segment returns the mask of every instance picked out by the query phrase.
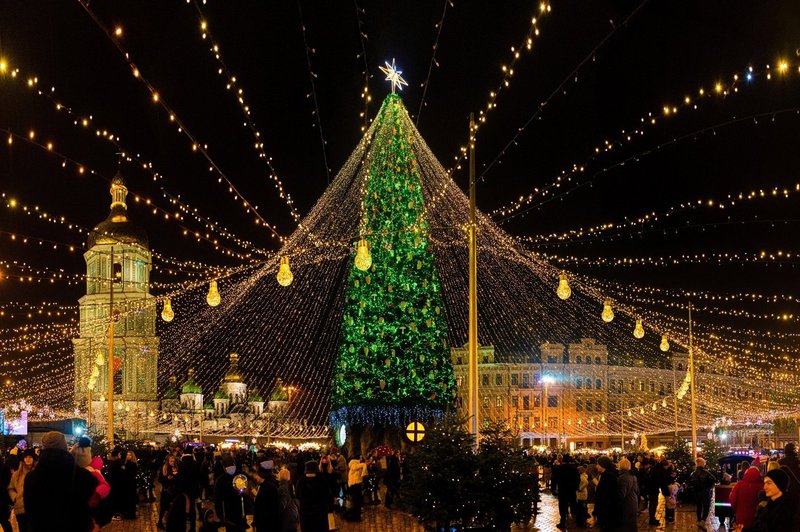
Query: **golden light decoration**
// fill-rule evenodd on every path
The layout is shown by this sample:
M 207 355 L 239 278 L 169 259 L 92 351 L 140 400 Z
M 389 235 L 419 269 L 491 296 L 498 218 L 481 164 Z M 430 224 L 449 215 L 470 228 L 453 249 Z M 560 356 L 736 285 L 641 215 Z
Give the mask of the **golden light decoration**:
M 557 295 L 561 300 L 565 300 L 570 297 L 572 292 L 570 287 L 568 281 L 566 273 L 562 271 L 559 277 L 559 281 L 558 286 L 556 291 Z
M 640 339 L 644 337 L 645 333 L 642 323 L 641 319 L 636 319 L 636 323 L 634 329 L 633 334 L 635 338 Z
M 603 310 L 601 316 L 602 320 L 607 323 L 611 322 L 614 318 L 614 314 L 611 306 L 611 302 L 608 298 L 604 301 Z
M 103 366 L 105 362 L 105 358 L 103 353 L 102 351 L 98 351 L 95 361 L 96 366 Z
M 356 268 L 362 271 L 368 270 L 372 265 L 372 258 L 369 249 L 369 244 L 368 240 L 362 239 L 358 241 L 355 259 L 355 264 Z
M 217 280 L 212 280 L 209 284 L 209 290 L 207 295 L 206 300 L 209 306 L 214 307 L 218 306 L 220 304 L 221 300 L 220 294 L 218 290 Z
M 91 377 L 97 379 L 95 378 L 99 377 L 99 368 L 96 366 L 94 366 L 91 372 Z
M 289 257 L 283 256 L 285 257 L 281 257 L 280 262 L 279 270 L 276 277 L 279 284 L 284 287 L 288 287 L 292 283 L 293 279 L 293 275 L 290 269 L 289 261 Z
M 172 308 L 170 298 L 164 298 L 164 304 L 161 315 L 162 319 L 166 322 L 171 322 L 174 318 L 174 312 Z
M 670 347 L 670 345 L 667 338 L 667 335 L 662 335 L 662 338 L 659 346 L 661 351 L 665 352 L 669 351 Z
M 87 386 L 87 391 L 91 392 L 92 391 L 93 391 L 95 383 L 91 381 L 90 381 Z

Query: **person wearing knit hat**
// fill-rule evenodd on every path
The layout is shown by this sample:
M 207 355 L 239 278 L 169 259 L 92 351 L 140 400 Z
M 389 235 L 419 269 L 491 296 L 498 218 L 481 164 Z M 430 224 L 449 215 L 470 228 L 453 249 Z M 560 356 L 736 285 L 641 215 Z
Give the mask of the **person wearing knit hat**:
M 19 466 L 12 475 L 8 487 L 8 493 L 13 504 L 13 508 L 18 524 L 18 528 L 22 531 L 27 530 L 27 517 L 25 513 L 24 502 L 24 485 L 26 476 L 33 468 L 38 457 L 32 449 L 27 449 L 22 455 L 22 460 Z
M 233 482 L 237 469 L 236 463 L 233 457 L 229 454 L 225 454 L 222 458 L 222 463 L 225 473 L 218 478 L 215 485 L 214 492 L 215 507 L 217 515 L 225 524 L 227 531 L 237 532 L 248 529 L 243 511 L 242 504 L 242 496 L 234 486 Z
M 24 483 L 23 502 L 29 530 L 61 530 L 66 531 L 89 530 L 93 529 L 93 522 L 89 512 L 89 499 L 95 492 L 98 482 L 86 469 L 76 467 L 75 458 L 68 452 L 65 436 L 59 432 L 53 431 L 45 434 L 42 440 L 42 449 L 36 467 L 28 473 Z
M 297 496 L 299 500 L 299 513 L 301 530 L 315 531 L 328 529 L 328 513 L 333 510 L 332 499 L 326 480 L 319 470 L 319 462 L 312 460 L 305 463 L 305 474 L 297 480 Z
M 784 467 L 767 472 L 764 479 L 764 491 L 767 498 L 766 504 L 760 504 L 757 511 L 756 522 L 756 530 L 781 531 L 793 531 L 800 530 L 800 513 L 798 509 L 798 499 L 797 494 L 791 491 L 789 474 Z
M 692 473 L 689 482 L 694 489 L 696 501 L 696 508 L 697 526 L 702 529 L 706 529 L 706 522 L 709 515 L 714 486 L 716 485 L 716 478 L 705 468 L 706 462 L 703 458 L 699 457 L 695 460 L 696 468 Z
M 603 455 L 597 459 L 597 470 L 601 473 L 600 478 L 595 490 L 595 504 L 593 514 L 598 528 L 603 532 L 608 531 L 616 530 L 620 523 L 621 506 L 618 490 L 618 472 L 611 459 L 607 456 Z
M 258 475 L 261 480 L 254 503 L 253 514 L 253 523 L 256 530 L 260 530 L 277 529 L 276 523 L 280 523 L 282 519 L 282 512 L 281 501 L 278 493 L 279 483 L 273 472 L 273 461 L 267 458 L 267 454 L 259 454 L 259 462 Z

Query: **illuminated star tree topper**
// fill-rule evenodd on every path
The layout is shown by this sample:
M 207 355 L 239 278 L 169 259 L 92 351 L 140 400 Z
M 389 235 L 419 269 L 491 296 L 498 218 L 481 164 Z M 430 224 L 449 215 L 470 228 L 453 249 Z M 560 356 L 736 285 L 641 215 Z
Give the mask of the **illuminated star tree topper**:
M 397 70 L 395 64 L 395 60 L 393 57 L 392 63 L 385 62 L 385 67 L 378 67 L 386 76 L 385 80 L 390 81 L 393 95 L 395 92 L 395 88 L 402 90 L 402 86 L 408 86 L 407 82 L 401 77 L 402 71 Z

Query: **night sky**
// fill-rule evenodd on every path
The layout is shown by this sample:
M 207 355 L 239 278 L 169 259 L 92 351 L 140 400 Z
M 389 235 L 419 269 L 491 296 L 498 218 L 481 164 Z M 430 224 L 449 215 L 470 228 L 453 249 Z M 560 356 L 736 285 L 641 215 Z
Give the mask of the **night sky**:
M 542 18 L 532 53 L 523 52 L 510 83 L 478 135 L 478 172 L 489 165 L 543 101 L 544 110 L 478 184 L 479 208 L 488 212 L 551 181 L 574 163 L 587 166 L 586 175 L 597 173 L 592 183 L 502 225 L 513 235 L 539 235 L 633 218 L 686 202 L 775 187 L 794 189 L 799 161 L 800 105 L 800 3 L 793 1 L 628 2 L 572 0 L 552 3 L 552 12 Z M 25 76 L 34 74 L 42 91 L 55 86 L 55 95 L 82 116 L 92 114 L 93 126 L 81 131 L 48 100 L 32 93 L 21 80 L 0 79 L 0 127 L 26 136 L 32 128 L 39 142 L 52 141 L 58 151 L 111 179 L 118 165 L 114 145 L 93 135 L 96 128 L 114 130 L 127 148 L 152 161 L 166 188 L 237 234 L 269 249 L 277 249 L 276 241 L 235 203 L 152 98 L 113 45 L 78 2 L 6 0 L 0 4 L 0 56 Z M 194 6 L 181 1 L 93 2 L 90 7 L 107 27 L 123 26 L 121 42 L 139 68 L 242 193 L 285 236 L 296 228 L 289 211 L 274 189 L 267 166 L 255 155 L 250 131 L 243 126 L 240 108 L 218 72 Z M 297 2 L 212 1 L 200 6 L 230 71 L 236 75 L 273 165 L 302 215 L 308 211 L 328 185 Z M 418 128 L 446 168 L 466 140 L 468 113 L 482 109 L 502 78 L 501 68 L 521 42 L 538 7 L 534 2 L 458 0 L 447 11 Z M 535 248 L 541 252 L 589 257 L 646 257 L 718 252 L 798 251 L 796 196 L 748 202 L 725 211 L 693 210 L 616 239 Z M 330 176 L 334 176 L 360 137 L 364 68 L 355 4 L 347 1 L 301 2 Z M 377 67 L 394 57 L 409 86 L 401 93 L 412 116 L 417 116 L 443 2 L 360 2 L 373 115 L 389 89 Z M 107 216 L 108 181 L 61 166 L 61 159 L 17 140 L 10 146 L 4 141 L 0 153 L 0 189 L 8 195 L 89 228 Z M 795 293 L 797 272 L 791 260 L 769 265 L 746 263 L 619 267 L 569 266 L 570 270 L 621 282 L 677 289 L 726 292 Z M 230 266 L 238 262 L 182 235 L 180 226 L 132 205 L 130 216 L 147 229 L 152 247 L 171 256 Z M 739 93 L 701 100 L 700 109 L 662 120 L 638 140 L 593 159 L 594 147 L 638 126 L 640 117 L 721 83 L 730 84 L 734 73 L 740 74 Z M 82 255 L 11 242 L 0 234 L 1 258 L 73 273 L 84 272 Z M 49 301 L 75 305 L 84 287 L 64 284 L 19 284 L 8 279 L 0 289 L 0 301 Z M 0 230 L 81 245 L 81 236 L 3 206 L 0 210 Z M 129 163 L 122 168 L 131 193 L 165 201 L 147 173 Z M 797 328 L 791 323 L 721 318 L 721 324 L 787 332 Z M 797 304 L 730 306 L 760 312 L 797 312 Z M 761 76 L 747 84 L 741 78 L 750 64 L 760 70 L 771 64 L 772 81 Z M 638 7 L 639 11 L 570 76 L 579 63 Z M 688 134 L 686 139 L 617 167 L 621 161 Z M 792 65 L 785 77 L 774 71 L 780 59 Z M 725 126 L 726 122 L 758 114 L 763 116 Z M 171 282 L 176 279 L 155 274 L 153 280 Z M 453 176 L 465 188 L 464 171 Z

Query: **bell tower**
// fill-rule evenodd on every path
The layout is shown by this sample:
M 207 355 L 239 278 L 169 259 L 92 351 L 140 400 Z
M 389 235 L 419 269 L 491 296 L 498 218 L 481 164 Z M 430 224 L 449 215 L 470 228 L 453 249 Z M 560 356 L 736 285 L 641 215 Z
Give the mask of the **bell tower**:
M 76 407 L 86 406 L 91 390 L 92 414 L 98 420 L 105 419 L 106 409 L 102 407 L 107 399 L 109 385 L 113 386 L 115 406 L 122 416 L 142 416 L 158 409 L 157 389 L 158 339 L 155 331 L 156 309 L 153 297 L 149 292 L 149 276 L 151 268 L 151 255 L 146 234 L 128 219 L 126 202 L 127 190 L 123 179 L 119 171 L 110 184 L 111 203 L 109 216 L 90 232 L 84 257 L 86 264 L 86 294 L 79 299 L 80 317 L 80 338 L 73 339 L 75 375 L 74 398 Z M 112 315 L 114 320 L 114 350 L 112 360 L 109 360 L 109 326 Z M 114 382 L 108 383 L 108 364 L 114 364 Z

